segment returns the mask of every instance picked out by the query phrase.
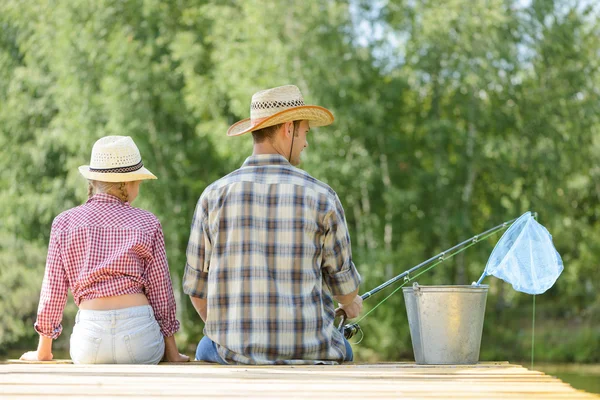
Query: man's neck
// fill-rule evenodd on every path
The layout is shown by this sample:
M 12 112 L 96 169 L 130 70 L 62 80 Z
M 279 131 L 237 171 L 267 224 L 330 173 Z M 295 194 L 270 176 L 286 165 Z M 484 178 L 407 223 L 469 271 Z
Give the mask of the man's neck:
M 253 147 L 253 151 L 252 155 L 261 155 L 276 154 L 281 155 L 284 157 L 286 157 L 282 152 L 277 150 L 275 146 L 273 146 L 273 144 L 268 141 L 265 141 L 261 143 L 255 143 Z

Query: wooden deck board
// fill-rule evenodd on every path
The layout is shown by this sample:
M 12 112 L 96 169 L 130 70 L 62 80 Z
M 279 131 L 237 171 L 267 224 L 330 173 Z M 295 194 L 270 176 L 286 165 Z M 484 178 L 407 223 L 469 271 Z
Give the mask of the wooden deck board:
M 220 366 L 196 362 L 185 364 L 161 364 L 157 366 L 133 365 L 73 365 L 65 360 L 52 363 L 33 363 L 17 362 L 0 364 L 0 398 L 7 399 L 65 399 L 88 397 L 98 400 L 109 398 L 181 399 L 194 398 L 240 398 L 273 399 L 329 398 L 336 397 L 351 399 L 377 398 L 381 399 L 402 398 L 427 399 L 437 398 L 492 399 L 521 398 L 542 399 L 600 399 L 600 397 L 574 389 L 569 385 L 551 376 L 507 363 L 484 363 L 471 366 L 424 366 L 411 363 L 355 364 L 335 366 Z

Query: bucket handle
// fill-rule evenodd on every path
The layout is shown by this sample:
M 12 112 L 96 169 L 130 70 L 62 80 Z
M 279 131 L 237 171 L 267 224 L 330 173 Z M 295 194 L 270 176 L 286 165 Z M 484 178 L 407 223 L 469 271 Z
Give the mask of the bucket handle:
M 418 283 L 419 282 L 413 282 L 412 286 L 413 292 L 415 295 L 420 296 L 422 292 L 421 293 L 421 289 Z

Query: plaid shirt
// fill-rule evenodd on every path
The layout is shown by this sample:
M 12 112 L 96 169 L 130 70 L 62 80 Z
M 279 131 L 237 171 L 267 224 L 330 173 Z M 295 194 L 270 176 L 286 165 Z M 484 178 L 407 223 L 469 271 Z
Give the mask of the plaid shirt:
M 52 227 L 45 272 L 35 328 L 41 335 L 55 339 L 59 336 L 62 330 L 61 322 L 67 298 L 67 289 L 71 289 L 75 302 L 78 306 L 84 300 L 129 294 L 144 293 L 153 309 L 157 321 L 164 336 L 171 336 L 180 328 L 175 316 L 176 308 L 167 261 L 162 228 L 157 218 L 150 212 L 132 207 L 113 196 L 105 194 L 96 194 L 83 205 L 67 210 L 54 219 Z
M 309 364 L 342 361 L 346 355 L 342 334 L 334 326 L 334 302 L 332 296 L 348 294 L 357 289 L 361 279 L 352 261 L 349 235 L 342 206 L 336 194 L 330 187 L 291 165 L 280 155 L 250 156 L 239 169 L 209 186 L 200 197 L 193 220 L 187 252 L 187 262 L 183 283 L 184 292 L 194 297 L 207 298 L 207 318 L 204 334 L 216 343 L 219 354 L 225 361 L 248 364 Z

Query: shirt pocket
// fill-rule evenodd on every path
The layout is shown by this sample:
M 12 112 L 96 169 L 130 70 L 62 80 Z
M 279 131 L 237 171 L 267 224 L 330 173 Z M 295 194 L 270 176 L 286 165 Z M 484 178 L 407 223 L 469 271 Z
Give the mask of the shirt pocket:
M 72 361 L 76 364 L 94 364 L 96 363 L 99 350 L 102 339 L 99 334 L 89 330 L 78 328 L 76 325 L 70 338 L 70 354 Z

